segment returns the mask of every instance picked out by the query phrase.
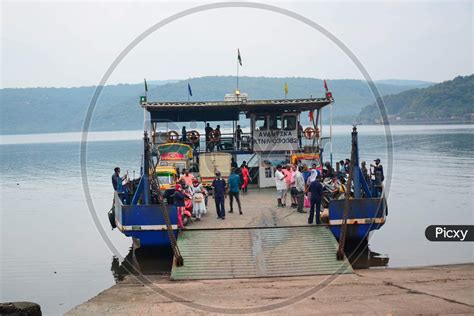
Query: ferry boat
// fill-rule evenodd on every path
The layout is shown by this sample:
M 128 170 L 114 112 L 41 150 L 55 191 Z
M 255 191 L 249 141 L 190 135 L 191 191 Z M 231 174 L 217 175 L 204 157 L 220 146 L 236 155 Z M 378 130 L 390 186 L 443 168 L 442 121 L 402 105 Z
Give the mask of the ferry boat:
M 205 160 L 209 171 L 223 167 L 211 164 L 217 163 L 210 152 L 217 152 L 237 160 L 240 155 L 250 156 L 255 165 L 250 171 L 253 181 L 260 189 L 275 186 L 274 173 L 276 164 L 288 162 L 299 162 L 314 165 L 319 172 L 323 172 L 323 141 L 333 141 L 328 137 L 322 137 L 322 109 L 334 101 L 332 93 L 327 91 L 323 98 L 250 100 L 247 95 L 237 90 L 232 94 L 227 94 L 223 101 L 193 102 L 149 102 L 145 96 L 140 97 L 140 105 L 144 110 L 149 121 L 143 135 L 143 155 L 140 179 L 129 184 L 126 192 L 115 192 L 115 204 L 109 215 L 112 226 L 116 226 L 123 234 L 133 238 L 135 247 L 174 246 L 178 233 L 176 210 L 172 202 L 173 180 L 166 182 L 166 199 L 161 189 L 165 186 L 159 182 L 161 177 L 173 174 L 169 169 L 173 160 L 179 160 L 179 168 L 189 168 L 198 178 Z M 335 237 L 339 239 L 343 225 L 347 226 L 347 239 L 366 240 L 369 233 L 383 226 L 387 213 L 387 204 L 382 190 L 365 181 L 359 166 L 357 131 L 355 127 L 352 133 L 352 160 L 355 164 L 352 169 L 353 195 L 348 201 L 335 199 L 328 202 L 327 224 Z M 219 124 L 227 123 L 233 129 L 229 132 L 213 132 L 208 135 L 201 135 L 198 130 L 187 131 L 185 138 L 176 131 L 168 129 L 171 124 L 197 122 Z M 303 129 L 300 122 L 301 114 L 312 112 L 312 126 Z M 250 127 L 247 133 L 241 132 L 236 138 L 236 129 L 239 124 Z M 176 153 L 170 152 L 171 144 L 178 149 Z M 244 123 L 243 116 L 248 120 L 248 124 Z M 344 203 L 348 203 L 346 214 Z

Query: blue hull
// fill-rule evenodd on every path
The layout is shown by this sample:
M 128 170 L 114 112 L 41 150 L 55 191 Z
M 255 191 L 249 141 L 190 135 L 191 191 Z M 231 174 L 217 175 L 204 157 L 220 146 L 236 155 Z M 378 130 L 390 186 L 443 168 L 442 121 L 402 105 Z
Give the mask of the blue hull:
M 125 235 L 134 239 L 134 245 L 140 247 L 158 247 L 169 246 L 170 242 L 166 222 L 163 216 L 161 206 L 157 204 L 139 205 L 124 205 L 116 194 L 115 205 L 115 222 L 118 229 Z M 178 230 L 177 223 L 177 213 L 175 205 L 163 205 L 168 215 L 175 237 L 177 237 Z
M 123 233 L 127 236 L 134 238 L 134 243 L 137 247 L 141 248 L 152 247 L 169 247 L 171 244 L 167 230 L 161 231 L 136 231 Z M 173 230 L 176 239 L 178 234 L 177 230 Z
M 368 238 L 370 232 L 378 229 L 384 225 L 387 212 L 386 202 L 384 198 L 359 198 L 350 200 L 350 206 L 347 221 L 347 239 L 362 240 Z M 338 241 L 341 234 L 344 205 L 344 200 L 332 200 L 329 204 L 329 219 L 330 229 Z
M 356 240 L 364 240 L 369 237 L 370 232 L 379 229 L 383 224 L 348 224 L 346 233 L 347 239 Z M 331 231 L 337 240 L 339 241 L 339 237 L 341 236 L 341 232 L 342 226 L 340 225 L 331 225 L 330 228 Z

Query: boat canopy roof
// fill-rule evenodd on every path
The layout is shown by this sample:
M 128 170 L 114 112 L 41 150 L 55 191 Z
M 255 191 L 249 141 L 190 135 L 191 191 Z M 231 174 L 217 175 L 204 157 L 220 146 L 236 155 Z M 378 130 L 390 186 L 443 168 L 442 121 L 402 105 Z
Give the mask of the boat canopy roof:
M 150 112 L 151 119 L 152 123 L 161 122 L 219 121 L 230 121 L 239 119 L 239 114 L 243 113 L 247 115 L 254 113 L 275 113 L 298 112 L 317 110 L 333 102 L 333 98 L 308 98 L 306 99 L 291 99 L 269 100 L 222 101 L 190 102 L 142 102 L 141 106 Z
M 157 152 L 159 156 L 173 154 L 178 154 L 179 156 L 190 158 L 192 157 L 192 149 L 189 145 L 178 143 L 165 143 L 167 144 L 162 144 L 157 146 Z

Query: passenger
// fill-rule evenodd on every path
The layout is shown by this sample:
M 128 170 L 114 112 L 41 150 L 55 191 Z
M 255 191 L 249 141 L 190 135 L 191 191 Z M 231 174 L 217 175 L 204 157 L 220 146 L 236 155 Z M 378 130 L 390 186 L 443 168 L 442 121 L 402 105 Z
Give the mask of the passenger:
M 210 141 L 210 135 L 213 130 L 209 123 L 207 123 L 205 129 L 206 148 L 206 151 L 211 151 L 210 148 L 211 148 Z
M 311 171 L 308 168 L 306 164 L 303 164 L 303 172 L 304 182 L 307 183 L 308 179 L 311 175 Z
M 384 180 L 384 176 L 383 167 L 380 163 L 381 162 L 379 158 L 378 158 L 373 161 L 375 161 L 375 165 L 370 164 L 372 165 L 369 166 L 373 168 L 372 176 L 374 177 L 374 186 L 376 190 L 377 194 L 377 196 L 380 196 L 382 192 L 382 184 Z
M 346 173 L 345 171 L 345 167 L 344 160 L 340 160 L 339 163 L 339 167 L 340 167 L 339 171 L 342 173 Z
M 318 175 L 319 175 L 317 170 L 316 169 L 312 169 L 311 172 L 311 174 L 307 180 L 306 185 L 309 186 L 310 186 L 312 182 L 313 182 L 317 179 Z
M 340 162 L 336 162 L 336 171 L 335 175 L 337 179 L 340 179 L 345 177 L 345 172 L 343 170 L 343 163 L 345 163 L 341 160 Z M 341 163 L 342 161 L 342 165 Z
M 189 171 L 188 169 L 184 169 L 183 172 L 185 174 L 181 175 L 181 176 L 179 180 L 182 181 L 180 180 L 184 181 L 185 185 L 191 187 L 195 178 Z
M 323 178 L 333 178 L 335 175 L 334 169 L 332 167 L 329 161 L 328 161 L 324 163 L 325 169 L 323 169 Z
M 286 188 L 287 188 L 284 193 L 284 195 L 282 199 L 283 206 L 286 206 L 287 194 L 289 190 L 291 190 L 291 186 L 294 179 L 294 177 L 292 180 L 292 173 L 291 166 L 289 163 L 282 171 L 285 176 Z M 290 200 L 292 200 L 291 195 L 291 191 L 290 193 Z M 293 207 L 293 202 L 292 205 Z
M 342 199 L 345 198 L 346 190 L 346 181 L 344 177 L 343 177 L 340 179 L 339 192 L 340 195 L 339 195 L 338 199 Z
M 125 177 L 120 177 L 120 169 L 119 167 L 115 167 L 114 169 L 114 173 L 112 176 L 112 183 L 114 190 L 118 192 L 118 193 L 122 193 L 124 192 L 123 187 L 123 181 L 127 179 L 127 175 L 123 176 Z
M 347 175 L 350 171 L 350 163 L 351 163 L 350 159 L 346 159 L 344 165 L 345 172 Z
M 228 179 L 230 204 L 230 209 L 229 213 L 233 213 L 233 199 L 235 198 L 236 201 L 239 209 L 239 214 L 242 215 L 242 211 L 241 204 L 239 196 L 239 191 L 241 183 L 240 178 L 240 176 L 236 174 L 236 168 L 231 168 L 231 173 Z
M 287 184 L 288 189 L 290 192 L 291 205 L 292 209 L 297 207 L 296 194 L 295 181 L 296 171 L 296 167 L 293 165 L 288 164 L 286 169 L 286 173 L 288 174 L 287 178 L 285 179 Z
M 375 178 L 376 182 L 377 182 L 380 184 L 384 181 L 384 177 L 383 166 L 379 163 L 382 161 L 378 158 L 374 160 L 375 164 L 375 165 L 370 164 L 372 165 L 369 166 L 373 167 L 373 174 Z
M 249 171 L 245 160 L 242 164 L 241 166 L 241 170 L 243 181 L 242 187 L 242 192 L 243 194 L 247 194 L 247 188 L 250 178 Z
M 215 205 L 216 205 L 217 218 L 220 219 L 224 220 L 225 218 L 225 201 L 226 193 L 225 195 L 226 189 L 226 183 L 224 179 L 222 179 L 221 174 L 220 172 L 216 172 L 216 176 L 212 183 L 212 185 L 214 192 Z
M 237 163 L 233 157 L 231 159 L 231 168 L 233 168 L 237 169 L 238 167 Z
M 287 202 L 282 199 L 286 197 L 287 185 L 285 179 L 286 175 L 282 172 L 282 166 L 278 164 L 276 172 L 275 173 L 275 178 L 277 194 L 278 207 L 284 207 L 285 203 Z
M 313 224 L 314 217 L 315 213 L 315 206 L 316 208 L 316 224 L 321 224 L 320 216 L 321 206 L 322 194 L 323 188 L 320 182 L 320 176 L 317 176 L 316 180 L 312 182 L 306 191 L 311 193 L 310 194 L 310 212 L 308 220 L 308 224 Z
M 237 125 L 237 128 L 235 132 L 236 144 L 236 148 L 237 150 L 241 150 L 242 134 L 243 132 L 240 125 Z
M 302 172 L 304 167 L 300 166 L 297 170 L 295 174 L 295 187 L 297 194 L 296 196 L 297 200 L 297 211 L 301 213 L 305 213 L 304 208 L 303 210 L 304 204 L 305 183 L 304 178 Z
M 207 212 L 205 202 L 205 196 L 207 196 L 207 192 L 203 186 L 199 182 L 197 179 L 194 179 L 191 188 L 193 200 L 193 214 L 198 222 L 199 221 L 200 221 L 202 215 L 206 214 Z
M 298 138 L 299 146 L 301 149 L 302 145 L 303 129 L 302 125 L 300 124 L 302 123 L 298 123 L 298 132 L 297 130 Z
M 363 177 L 367 184 L 368 184 L 371 182 L 369 181 L 370 179 L 368 170 L 366 166 L 366 162 L 364 161 L 362 161 L 361 164 L 361 170 Z
M 187 197 L 183 190 L 181 185 L 180 184 L 176 184 L 175 188 L 174 199 L 174 205 L 176 206 L 177 210 L 178 228 L 183 229 L 184 229 L 183 217 L 185 212 L 185 200 Z
M 217 150 L 223 150 L 223 144 L 221 142 L 221 136 L 220 125 L 217 125 L 215 131 L 216 131 L 218 136 L 217 135 L 217 140 L 214 141 L 214 145 Z
M 181 141 L 182 143 L 186 143 L 187 141 L 187 133 L 186 128 L 184 125 L 182 128 L 182 132 Z

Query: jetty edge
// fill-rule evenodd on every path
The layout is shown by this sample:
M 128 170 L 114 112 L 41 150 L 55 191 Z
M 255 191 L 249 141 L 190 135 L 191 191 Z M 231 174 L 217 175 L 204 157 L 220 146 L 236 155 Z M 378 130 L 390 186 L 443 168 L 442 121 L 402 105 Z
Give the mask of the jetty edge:
M 356 270 L 354 274 L 339 275 L 329 284 L 319 289 L 310 290 L 325 280 L 327 276 L 285 277 L 258 279 L 239 279 L 173 282 L 162 276 L 147 276 L 151 281 L 162 289 L 186 299 L 178 302 L 166 298 L 137 282 L 133 276 L 128 276 L 120 282 L 89 300 L 68 311 L 65 315 L 104 314 L 118 313 L 123 314 L 157 314 L 185 313 L 188 315 L 213 313 L 222 314 L 240 309 L 245 313 L 246 309 L 254 313 L 263 312 L 280 315 L 297 312 L 301 314 L 361 314 L 365 313 L 386 314 L 474 314 L 474 263 L 419 267 Z M 278 309 L 265 310 L 265 306 L 286 301 L 306 291 L 310 292 L 302 299 Z M 194 309 L 184 305 L 189 301 L 211 308 Z

